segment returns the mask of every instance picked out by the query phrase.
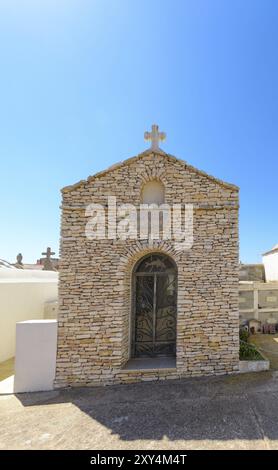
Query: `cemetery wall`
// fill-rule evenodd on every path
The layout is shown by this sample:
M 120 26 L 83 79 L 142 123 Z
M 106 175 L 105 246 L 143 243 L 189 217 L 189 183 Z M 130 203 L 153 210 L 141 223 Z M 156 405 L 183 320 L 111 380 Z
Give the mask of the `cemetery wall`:
M 0 362 L 7 360 L 15 355 L 15 345 L 16 323 L 20 321 L 44 318 L 44 303 L 58 299 L 58 272 L 46 272 L 30 270 L 8 269 L 0 269 Z

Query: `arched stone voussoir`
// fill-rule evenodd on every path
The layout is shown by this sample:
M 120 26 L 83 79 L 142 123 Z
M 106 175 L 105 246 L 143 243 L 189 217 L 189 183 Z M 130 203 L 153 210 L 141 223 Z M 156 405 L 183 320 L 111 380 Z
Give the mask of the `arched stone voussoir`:
M 163 254 L 167 255 L 173 259 L 178 266 L 181 254 L 174 249 L 167 241 L 155 241 L 151 242 L 147 242 L 138 242 L 137 245 L 127 249 L 125 257 L 122 257 L 119 264 L 119 271 L 123 272 L 127 275 L 130 276 L 136 263 L 143 257 L 148 254 L 157 252 Z

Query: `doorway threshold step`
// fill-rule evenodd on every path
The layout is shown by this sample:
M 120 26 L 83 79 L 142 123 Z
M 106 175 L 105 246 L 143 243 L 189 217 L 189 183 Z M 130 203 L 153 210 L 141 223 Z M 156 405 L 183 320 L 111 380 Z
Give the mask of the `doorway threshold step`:
M 176 368 L 176 358 L 174 357 L 160 357 L 158 358 L 134 358 L 129 360 L 123 369 L 126 370 L 144 370 L 163 369 L 167 369 Z

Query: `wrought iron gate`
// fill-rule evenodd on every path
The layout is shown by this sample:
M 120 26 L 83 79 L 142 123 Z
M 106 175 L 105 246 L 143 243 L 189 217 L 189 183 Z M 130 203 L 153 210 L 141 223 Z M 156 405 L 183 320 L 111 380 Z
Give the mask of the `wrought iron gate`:
M 169 257 L 159 254 L 153 254 L 144 258 L 137 266 L 134 272 L 134 286 L 135 290 L 134 301 L 133 342 L 132 347 L 133 357 L 176 356 L 176 322 L 177 300 L 177 273 L 176 268 L 173 262 Z

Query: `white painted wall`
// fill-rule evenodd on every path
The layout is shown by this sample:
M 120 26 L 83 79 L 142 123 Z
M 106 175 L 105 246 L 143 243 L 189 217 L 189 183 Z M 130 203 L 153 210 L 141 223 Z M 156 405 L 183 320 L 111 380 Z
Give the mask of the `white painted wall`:
M 272 281 L 278 281 L 278 251 L 265 255 L 263 255 L 263 263 L 265 267 L 265 271 L 266 279 L 267 282 Z
M 15 366 L 14 393 L 52 390 L 55 378 L 57 339 L 57 320 L 31 320 L 24 322 L 19 322 L 16 326 L 16 351 Z
M 58 272 L 11 269 L 2 268 L 0 271 L 0 362 L 7 360 L 15 355 L 16 323 L 21 321 L 37 319 L 42 319 L 44 316 L 44 302 L 57 300 L 58 296 Z

